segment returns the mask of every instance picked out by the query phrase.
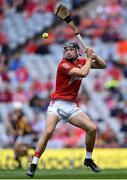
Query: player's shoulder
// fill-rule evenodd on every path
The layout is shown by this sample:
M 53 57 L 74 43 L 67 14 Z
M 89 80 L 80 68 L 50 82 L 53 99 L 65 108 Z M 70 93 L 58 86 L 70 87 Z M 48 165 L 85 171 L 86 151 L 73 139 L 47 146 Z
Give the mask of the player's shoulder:
M 65 63 L 69 64 L 70 62 L 65 59 L 62 59 L 59 64 Z
M 59 67 L 64 66 L 62 67 L 68 68 L 72 66 L 72 64 L 68 61 L 64 59 L 62 59 L 59 64 Z

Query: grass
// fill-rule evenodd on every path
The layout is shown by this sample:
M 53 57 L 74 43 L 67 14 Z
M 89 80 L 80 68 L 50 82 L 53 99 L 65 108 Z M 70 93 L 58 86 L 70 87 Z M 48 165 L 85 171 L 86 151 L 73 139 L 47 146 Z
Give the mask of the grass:
M 50 170 L 37 170 L 35 177 L 31 179 L 126 179 L 127 179 L 127 170 L 125 169 L 105 169 L 101 172 L 99 173 L 95 173 L 90 170 L 91 169 L 85 168 L 81 168 L 79 169 L 68 169 L 58 170 L 54 169 Z M 0 179 L 30 179 L 30 178 L 25 175 L 26 171 L 27 170 L 18 169 L 14 169 L 16 170 L 0 170 Z

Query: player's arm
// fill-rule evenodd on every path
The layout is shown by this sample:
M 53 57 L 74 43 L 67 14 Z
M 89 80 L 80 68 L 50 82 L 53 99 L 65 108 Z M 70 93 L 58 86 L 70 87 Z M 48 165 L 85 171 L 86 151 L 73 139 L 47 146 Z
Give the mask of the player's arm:
M 68 74 L 73 76 L 82 77 L 86 77 L 88 74 L 91 68 L 92 61 L 95 57 L 95 55 L 91 49 L 88 49 L 86 53 L 87 53 L 87 60 L 85 64 L 80 68 L 77 68 L 75 67 L 70 70 Z
M 96 69 L 103 69 L 107 67 L 107 65 L 105 61 L 101 58 L 100 59 L 97 55 L 91 65 L 91 68 Z M 97 57 L 99 58 L 96 58 Z
M 85 65 L 83 66 L 81 67 L 83 68 L 77 68 L 75 67 L 70 70 L 68 74 L 72 76 L 82 77 L 86 77 L 88 74 L 91 68 L 92 59 L 90 58 L 88 58 Z
M 94 59 L 92 59 L 92 61 L 91 68 L 96 69 L 103 69 L 107 67 L 107 66 L 106 62 L 100 57 L 96 55 L 98 54 L 95 54 L 91 48 L 87 48 L 86 53 L 88 54 L 89 51 L 93 53 Z

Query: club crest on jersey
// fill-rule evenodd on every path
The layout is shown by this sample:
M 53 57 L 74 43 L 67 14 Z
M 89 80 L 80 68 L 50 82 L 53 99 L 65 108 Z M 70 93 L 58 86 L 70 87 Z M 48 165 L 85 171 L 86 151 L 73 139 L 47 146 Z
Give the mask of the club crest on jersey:
M 64 63 L 61 65 L 67 69 L 70 68 L 70 65 L 66 63 Z

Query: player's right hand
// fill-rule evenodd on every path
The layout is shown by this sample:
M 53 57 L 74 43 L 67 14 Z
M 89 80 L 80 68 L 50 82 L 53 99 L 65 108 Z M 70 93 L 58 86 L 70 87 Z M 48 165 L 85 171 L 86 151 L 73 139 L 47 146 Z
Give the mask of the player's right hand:
M 90 58 L 91 60 L 95 59 L 97 55 L 95 54 L 92 48 L 87 48 L 86 52 L 87 58 Z

